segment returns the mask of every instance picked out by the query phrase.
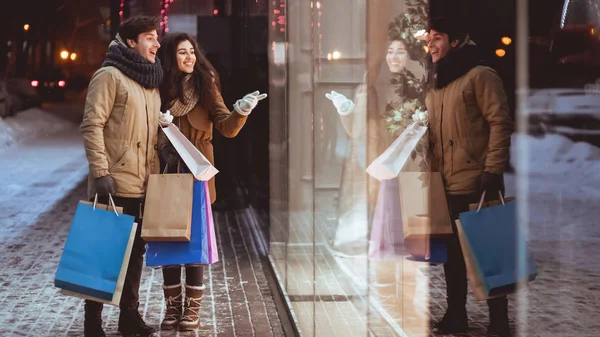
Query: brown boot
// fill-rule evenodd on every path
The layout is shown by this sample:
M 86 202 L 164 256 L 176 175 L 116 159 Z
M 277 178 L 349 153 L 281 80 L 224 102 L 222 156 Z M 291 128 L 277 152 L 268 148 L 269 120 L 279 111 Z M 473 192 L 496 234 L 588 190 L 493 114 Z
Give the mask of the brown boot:
M 181 331 L 189 331 L 198 328 L 200 324 L 199 319 L 199 312 L 202 298 L 205 287 L 204 285 L 200 286 L 192 286 L 186 285 L 186 295 L 184 312 L 181 318 L 179 323 L 179 327 Z
M 176 328 L 182 315 L 183 300 L 182 297 L 182 288 L 180 283 L 176 285 L 168 286 L 163 286 L 164 293 L 164 297 L 166 305 L 165 313 L 164 318 L 161 324 L 161 330 L 171 330 Z

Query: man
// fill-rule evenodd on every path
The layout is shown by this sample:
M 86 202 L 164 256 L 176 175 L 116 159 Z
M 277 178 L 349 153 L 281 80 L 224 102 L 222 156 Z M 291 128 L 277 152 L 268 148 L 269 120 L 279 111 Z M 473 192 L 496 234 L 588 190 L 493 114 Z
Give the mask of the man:
M 124 213 L 134 216 L 138 226 L 121 298 L 118 330 L 125 336 L 156 336 L 155 330 L 145 324 L 138 311 L 139 289 L 146 243 L 140 238 L 141 222 L 146 185 L 149 174 L 158 172 L 158 156 L 156 147 L 159 124 L 160 98 L 158 88 L 162 80 L 163 72 L 156 54 L 160 46 L 157 33 L 158 19 L 151 17 L 134 17 L 123 22 L 115 39 L 110 44 L 106 59 L 101 67 L 93 76 L 89 85 L 81 131 L 89 164 L 88 197 L 93 198 L 97 193 L 104 204 L 109 195 L 113 196 L 115 203 L 123 208 Z M 84 336 L 89 337 L 104 337 L 101 316 L 103 304 L 86 300 L 85 309 Z
M 469 204 L 478 202 L 484 190 L 488 197 L 498 199 L 498 191 L 504 192 L 503 174 L 508 164 L 510 137 L 514 127 L 509 115 L 507 100 L 501 79 L 493 69 L 480 64 L 476 46 L 460 23 L 444 18 L 431 18 L 427 41 L 432 65 L 429 75 L 429 89 L 426 100 L 430 121 L 430 137 L 432 149 L 432 170 L 442 172 L 454 231 L 448 243 L 448 260 L 444 267 L 447 290 L 447 311 L 442 320 L 436 324 L 436 329 L 442 334 L 463 333 L 468 329 L 466 308 L 467 286 L 466 269 L 454 221 L 461 212 L 469 211 Z M 506 297 L 488 300 L 490 316 L 488 334 L 492 336 L 509 336 L 509 327 Z

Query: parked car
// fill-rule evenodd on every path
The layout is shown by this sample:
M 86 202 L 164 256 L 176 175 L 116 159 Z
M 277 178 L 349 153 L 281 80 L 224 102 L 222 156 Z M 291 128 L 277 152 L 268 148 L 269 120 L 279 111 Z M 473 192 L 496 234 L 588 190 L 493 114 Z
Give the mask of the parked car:
M 0 81 L 5 88 L 7 98 L 5 101 L 5 113 L 4 117 L 11 116 L 20 111 L 35 107 L 40 107 L 42 102 L 40 97 L 34 88 L 32 88 L 28 79 L 24 78 L 14 78 L 3 81 Z
M 46 68 L 33 76 L 31 79 L 31 86 L 36 89 L 42 99 L 47 101 L 64 100 L 65 94 L 67 87 L 67 77 L 64 72 L 57 68 Z
M 594 24 L 580 24 L 576 25 L 568 25 L 556 30 L 548 40 L 531 38 L 530 57 L 530 81 L 532 89 L 529 96 L 528 107 L 529 133 L 540 136 L 549 133 L 561 134 L 575 141 L 587 142 L 596 146 L 600 146 L 600 27 Z

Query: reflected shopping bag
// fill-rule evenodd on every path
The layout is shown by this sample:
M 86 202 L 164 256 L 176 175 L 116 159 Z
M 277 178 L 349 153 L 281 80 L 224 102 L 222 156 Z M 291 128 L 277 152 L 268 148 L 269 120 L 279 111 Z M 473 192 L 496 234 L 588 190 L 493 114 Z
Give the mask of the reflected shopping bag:
M 376 260 L 392 260 L 403 255 L 402 252 L 404 237 L 402 231 L 402 216 L 400 210 L 400 201 L 398 188 L 398 181 L 395 179 L 381 181 L 372 227 L 369 245 L 369 258 Z
M 62 293 L 68 295 L 114 305 L 119 305 L 128 265 L 135 237 L 137 225 L 133 216 L 121 214 L 122 208 L 114 208 L 114 203 L 110 197 L 111 203 L 110 210 L 106 205 L 92 204 L 83 201 L 78 204 L 57 270 L 54 283 L 56 287 L 60 288 Z
M 410 254 L 409 260 L 420 262 L 425 262 L 433 264 L 441 264 L 446 263 L 448 258 L 447 249 L 447 238 L 428 235 L 414 235 L 404 239 L 404 244 L 407 250 Z
M 141 236 L 146 242 L 155 241 L 169 241 L 186 242 L 190 241 L 191 229 L 194 177 L 188 173 L 176 173 L 172 174 L 153 174 L 149 176 L 146 196 L 145 201 L 144 224 L 141 231 Z
M 157 267 L 169 265 L 181 265 L 198 263 L 205 264 L 211 264 L 209 257 L 209 233 L 208 229 L 209 217 L 207 202 L 210 198 L 206 185 L 209 184 L 205 181 L 195 181 L 193 200 L 191 234 L 189 242 L 147 242 L 146 265 L 150 267 Z
M 442 177 L 439 172 L 402 172 L 398 177 L 400 189 L 399 189 L 402 214 L 402 220 L 404 236 L 406 238 L 415 235 L 421 236 L 428 235 L 447 236 L 453 234 L 450 215 L 449 211 Z
M 414 261 L 425 262 L 439 264 L 447 262 L 447 245 L 446 238 L 453 233 L 447 201 L 441 174 L 437 172 L 401 172 L 398 176 L 404 238 L 404 244 Z
M 409 160 L 413 152 L 416 148 L 422 138 L 426 135 L 427 127 L 419 125 L 416 121 L 409 125 L 391 145 L 367 167 L 366 172 L 374 178 L 378 180 L 395 179 Z
M 519 234 L 516 212 L 516 201 L 510 201 L 500 205 L 485 208 L 481 208 L 459 214 L 458 228 L 460 240 L 462 234 L 461 247 L 470 259 L 465 261 L 469 265 L 478 300 L 507 294 L 515 291 L 518 282 L 536 279 L 537 267 L 526 248 L 522 256 L 518 256 L 519 247 L 526 247 L 527 244 L 523 236 Z M 485 192 L 482 196 L 482 204 L 485 196 Z

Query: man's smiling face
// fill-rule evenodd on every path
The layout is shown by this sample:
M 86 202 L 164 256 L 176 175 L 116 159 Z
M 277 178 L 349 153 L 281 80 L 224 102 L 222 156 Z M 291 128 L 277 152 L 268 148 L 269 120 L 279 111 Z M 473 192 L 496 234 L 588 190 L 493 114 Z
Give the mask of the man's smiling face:
M 131 40 L 126 41 L 129 45 L 131 47 L 140 54 L 147 60 L 151 63 L 156 63 L 156 54 L 160 46 L 158 39 L 158 35 L 155 29 L 151 31 L 138 34 L 137 41 Z
M 427 44 L 432 57 L 432 62 L 436 63 L 447 55 L 451 48 L 457 45 L 459 41 L 453 41 L 451 45 L 449 40 L 449 36 L 445 33 L 438 32 L 432 28 L 429 33 Z

